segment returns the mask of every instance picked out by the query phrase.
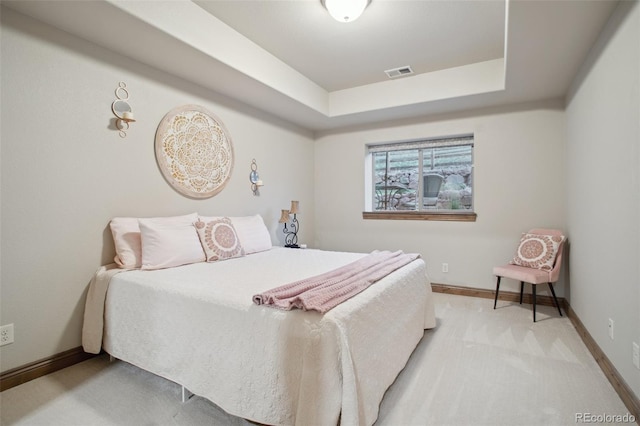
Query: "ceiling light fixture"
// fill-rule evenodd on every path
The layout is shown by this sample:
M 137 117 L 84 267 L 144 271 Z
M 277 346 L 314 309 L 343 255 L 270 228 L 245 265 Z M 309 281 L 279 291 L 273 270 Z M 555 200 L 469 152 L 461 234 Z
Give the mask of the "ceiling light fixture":
M 339 22 L 352 22 L 358 19 L 370 2 L 372 0 L 320 0 L 333 18 Z

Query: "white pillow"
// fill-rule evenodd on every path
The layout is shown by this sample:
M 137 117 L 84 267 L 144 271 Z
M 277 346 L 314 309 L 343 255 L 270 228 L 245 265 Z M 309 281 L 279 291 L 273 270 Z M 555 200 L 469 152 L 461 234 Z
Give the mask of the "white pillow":
M 251 216 L 235 217 L 229 217 L 237 233 L 238 239 L 246 254 L 269 250 L 272 248 L 271 238 L 262 218 L 259 214 Z M 200 220 L 207 222 L 219 219 L 223 217 L 202 217 L 201 215 Z
M 142 256 L 141 270 L 149 270 L 173 267 L 193 263 L 205 261 L 205 255 L 197 233 L 193 224 L 167 224 L 159 223 L 151 219 L 139 219 L 139 224 L 141 236 Z
M 113 261 L 121 268 L 139 268 L 141 265 L 141 251 L 140 232 L 137 218 L 118 217 L 111 219 L 110 226 L 114 242 L 116 254 Z
M 258 214 L 253 216 L 235 217 L 230 217 L 231 221 L 235 228 L 239 239 L 244 249 L 246 254 L 249 254 L 272 249 L 272 243 L 269 231 L 265 225 L 262 217 Z
M 140 268 L 142 263 L 141 241 L 140 230 L 138 223 L 139 218 L 127 217 L 116 217 L 111 220 L 110 225 L 115 246 L 116 254 L 114 261 L 120 268 Z M 152 220 L 158 223 L 171 224 L 193 224 L 197 219 L 197 213 L 193 213 L 187 215 L 168 217 L 149 218 L 148 220 Z

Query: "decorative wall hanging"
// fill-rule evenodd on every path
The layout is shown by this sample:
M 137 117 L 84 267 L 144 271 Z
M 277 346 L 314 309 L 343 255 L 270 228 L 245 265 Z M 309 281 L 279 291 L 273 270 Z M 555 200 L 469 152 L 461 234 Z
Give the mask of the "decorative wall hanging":
M 173 188 L 182 194 L 194 198 L 210 198 L 222 190 L 230 178 L 233 167 L 234 157 L 232 141 L 222 122 L 214 115 L 202 107 L 195 105 L 185 105 L 174 109 L 167 113 L 160 123 L 156 133 L 155 144 L 156 158 L 160 169 L 164 177 Z
M 129 99 L 129 93 L 126 87 L 126 83 L 120 81 L 115 91 L 115 95 L 117 99 L 113 101 L 111 108 L 113 113 L 116 117 L 116 127 L 119 131 L 119 135 L 123 138 L 126 137 L 126 132 L 129 128 L 129 123 L 135 122 L 131 106 L 128 101 Z
M 253 159 L 251 165 L 251 171 L 249 177 L 251 184 L 251 188 L 255 196 L 260 196 L 259 188 L 264 185 L 263 181 L 261 180 L 259 175 L 257 171 L 257 164 L 255 159 Z

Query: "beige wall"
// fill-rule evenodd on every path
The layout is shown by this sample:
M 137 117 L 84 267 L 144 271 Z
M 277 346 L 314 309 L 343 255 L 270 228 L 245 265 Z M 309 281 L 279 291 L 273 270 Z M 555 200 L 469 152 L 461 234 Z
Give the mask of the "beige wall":
M 536 226 L 557 227 L 567 230 L 570 241 L 570 279 L 560 282 L 557 294 L 566 296 L 588 329 L 638 396 L 640 392 L 640 375 L 631 364 L 631 341 L 640 342 L 640 153 L 638 59 L 639 8 L 637 2 L 623 2 L 576 80 L 565 112 L 563 102 L 553 101 L 415 119 L 315 135 L 231 100 L 2 8 L 1 48 L 2 62 L 0 179 L 1 193 L 0 324 L 14 323 L 16 343 L 0 348 L 1 372 L 79 346 L 84 299 L 89 279 L 99 265 L 110 262 L 114 252 L 107 221 L 113 216 L 171 215 L 197 211 L 206 214 L 262 214 L 276 244 L 282 242 L 276 220 L 292 198 L 301 200 L 302 242 L 321 249 L 363 251 L 384 248 L 421 252 L 433 282 L 491 289 L 496 285 L 490 269 L 512 257 L 520 232 Z M 475 133 L 475 203 L 478 219 L 476 223 L 362 220 L 365 144 L 463 133 Z M 156 126 L 168 110 L 188 102 L 203 105 L 220 117 L 230 131 L 235 146 L 236 164 L 228 188 L 212 199 L 196 201 L 177 194 L 164 181 L 154 161 L 153 140 Z M 114 129 L 110 109 L 117 81 L 127 81 L 137 120 L 126 139 L 120 139 Z M 266 184 L 260 197 L 252 197 L 247 175 L 253 157 Z M 606 335 L 607 318 L 616 320 L 616 339 L 612 342 Z M 516 291 L 517 283 L 506 281 L 504 288 Z M 440 273 L 443 261 L 449 264 L 449 274 Z M 602 178 L 605 174 L 619 177 L 613 183 Z
M 615 11 L 574 82 L 567 106 L 567 158 L 568 220 L 571 243 L 570 264 L 571 291 L 570 303 L 592 336 L 637 395 L 640 395 L 640 371 L 632 365 L 632 342 L 640 343 L 640 5 L 636 2 L 622 2 Z M 609 318 L 614 320 L 614 341 L 608 337 L 607 327 Z
M 15 343 L 0 348 L 1 367 L 3 371 L 79 346 L 84 300 L 89 280 L 98 266 L 112 261 L 114 253 L 108 223 L 113 216 L 156 216 L 182 214 L 196 211 L 208 215 L 236 215 L 260 213 L 271 231 L 274 244 L 281 244 L 281 232 L 277 225 L 280 209 L 288 207 L 291 199 L 300 199 L 301 242 L 312 241 L 314 236 L 313 153 L 312 134 L 241 104 L 32 20 L 2 7 L 1 180 L 1 324 L 14 323 Z M 236 158 L 234 171 L 226 189 L 209 200 L 192 200 L 178 194 L 164 180 L 156 164 L 154 150 L 154 137 L 157 125 L 165 114 L 174 107 L 191 103 L 205 106 L 224 122 L 233 140 Z M 118 81 L 125 81 L 130 89 L 130 101 L 138 121 L 133 123 L 126 139 L 121 139 L 113 128 L 111 107 Z M 256 159 L 264 185 L 259 198 L 252 195 L 248 178 L 252 157 Z
M 323 249 L 353 251 L 370 251 L 376 249 L 398 249 L 421 253 L 426 261 L 429 275 L 433 282 L 471 287 L 495 289 L 492 266 L 506 263 L 513 256 L 522 232 L 534 227 L 565 228 L 565 178 L 564 165 L 565 137 L 564 114 L 561 102 L 547 102 L 474 111 L 467 113 L 389 123 L 378 126 L 317 135 L 315 152 L 316 246 Z M 474 163 L 474 202 L 477 222 L 391 221 L 362 219 L 365 145 L 371 143 L 468 134 L 475 134 Z M 504 290 L 519 290 L 519 284 L 506 280 Z M 441 263 L 449 263 L 449 273 L 441 273 Z M 558 295 L 563 295 L 563 284 L 558 285 Z

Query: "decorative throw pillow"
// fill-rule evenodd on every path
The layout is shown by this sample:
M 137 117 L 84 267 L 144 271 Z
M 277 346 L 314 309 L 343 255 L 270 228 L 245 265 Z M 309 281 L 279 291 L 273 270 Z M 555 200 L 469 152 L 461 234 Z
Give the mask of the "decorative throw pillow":
M 516 254 L 510 263 L 520 266 L 550 271 L 553 268 L 559 247 L 565 237 L 564 236 L 542 235 L 523 233 Z
M 194 231 L 193 224 L 168 224 L 158 223 L 152 219 L 140 219 L 139 224 L 141 237 L 142 255 L 142 259 L 141 270 L 149 270 L 167 268 L 205 261 L 205 256 L 200 243 L 197 232 Z
M 205 252 L 207 262 L 212 262 L 237 257 L 244 256 L 245 254 L 235 229 L 231 221 L 227 216 L 206 221 L 199 220 L 194 224 Z
M 121 268 L 140 268 L 142 263 L 141 236 L 138 222 L 139 218 L 131 217 L 116 217 L 111 220 L 110 225 L 115 247 L 116 255 L 113 261 Z M 150 218 L 143 220 L 149 220 L 159 224 L 178 224 L 191 225 L 197 218 L 197 213 L 185 215 L 179 216 Z

